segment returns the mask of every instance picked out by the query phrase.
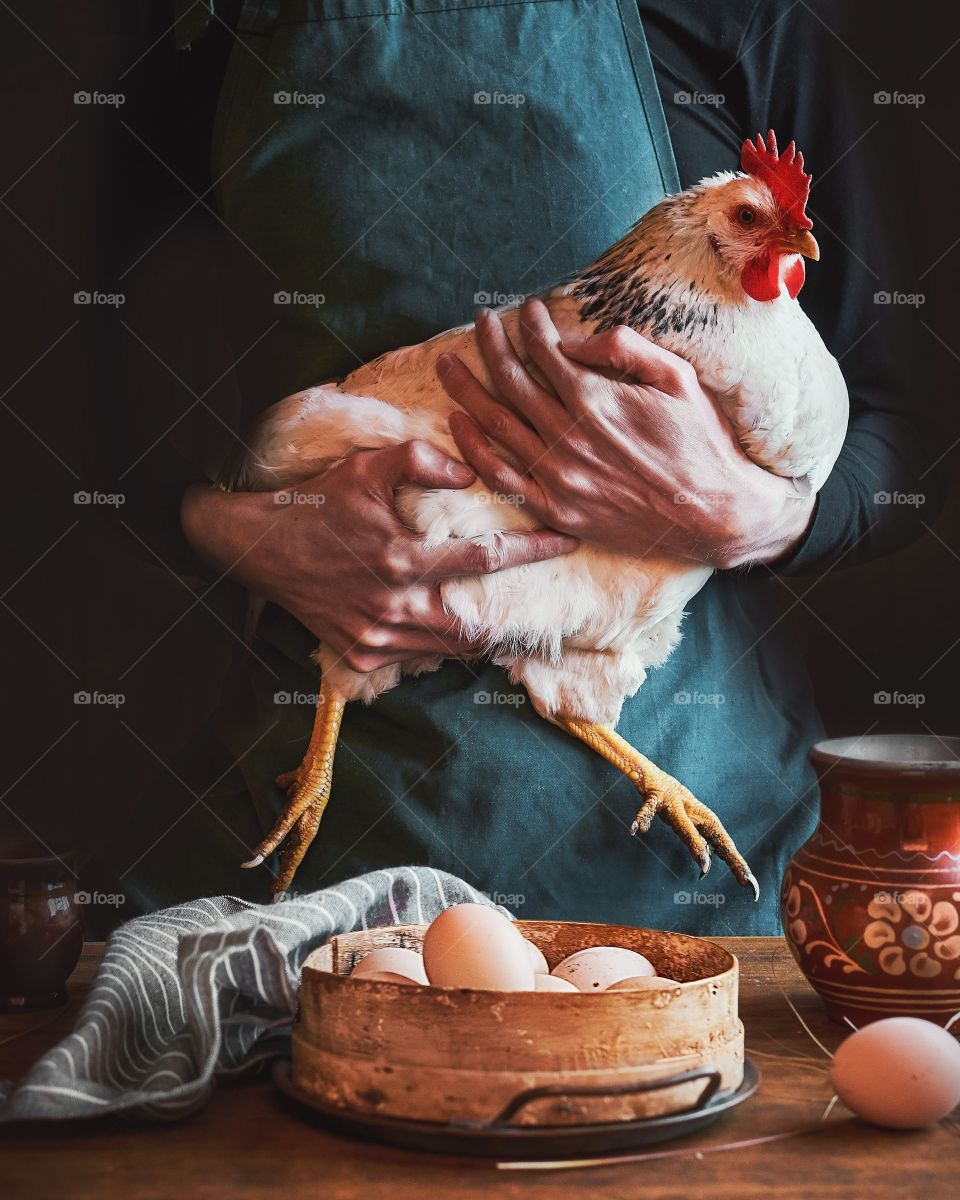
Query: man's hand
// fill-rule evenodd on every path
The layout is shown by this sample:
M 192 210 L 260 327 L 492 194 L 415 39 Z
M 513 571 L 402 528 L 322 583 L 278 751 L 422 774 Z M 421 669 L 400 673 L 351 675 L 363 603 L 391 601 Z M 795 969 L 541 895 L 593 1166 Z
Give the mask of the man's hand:
M 798 498 L 793 484 L 760 468 L 746 457 L 712 397 L 701 387 L 691 364 L 624 327 L 573 341 L 561 340 L 544 304 L 531 299 L 521 309 L 521 327 L 527 355 L 550 388 L 542 386 L 519 357 L 495 312 L 482 309 L 477 320 L 477 339 L 495 390 L 514 411 L 499 403 L 454 354 L 442 355 L 437 368 L 446 392 L 466 413 L 452 413 L 449 427 L 463 455 L 491 491 L 522 497 L 527 509 L 543 524 L 625 554 L 671 553 L 726 568 L 750 562 L 770 562 L 786 554 L 805 534 L 814 507 L 814 497 Z M 520 466 L 516 468 L 491 447 L 489 438 L 505 449 Z
M 420 536 L 401 522 L 394 508 L 394 490 L 408 483 L 428 488 L 464 488 L 476 479 L 471 469 L 425 442 L 413 441 L 395 447 L 360 452 L 294 489 L 273 493 L 228 493 L 196 484 L 185 493 L 181 517 L 187 538 L 200 556 L 259 595 L 283 606 L 355 670 L 370 671 L 392 663 L 435 654 L 464 658 L 476 656 L 482 649 L 459 636 L 456 621 L 443 608 L 438 584 L 446 577 L 483 574 L 568 553 L 578 545 L 576 538 L 548 530 L 502 534 L 493 548 L 458 538 L 426 551 Z

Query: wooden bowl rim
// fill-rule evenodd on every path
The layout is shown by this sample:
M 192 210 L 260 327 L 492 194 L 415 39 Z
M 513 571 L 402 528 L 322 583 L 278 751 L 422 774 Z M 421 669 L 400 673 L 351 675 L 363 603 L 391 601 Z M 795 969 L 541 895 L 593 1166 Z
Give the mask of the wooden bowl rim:
M 718 973 L 691 980 L 676 981 L 669 987 L 613 992 L 608 990 L 593 992 L 508 991 L 465 987 L 442 987 L 437 985 L 412 983 L 416 994 L 469 994 L 490 998 L 491 1003 L 501 1003 L 514 997 L 522 997 L 525 1004 L 532 996 L 547 1002 L 576 1003 L 589 996 L 594 1003 L 598 997 L 606 997 L 608 1002 L 622 998 L 636 1000 L 679 989 L 691 990 L 718 983 L 735 983 L 739 967 L 738 958 L 724 947 L 709 939 L 691 935 L 636 926 L 615 925 L 593 922 L 534 920 L 516 920 L 521 931 L 532 926 L 596 927 L 617 930 L 629 929 L 662 937 L 709 946 L 726 960 L 727 965 Z M 405 990 L 412 985 L 340 974 L 335 971 L 328 971 L 309 964 L 309 958 L 335 941 L 371 933 L 383 934 L 428 928 L 428 922 L 386 926 L 334 935 L 329 941 L 311 951 L 301 970 L 301 976 L 310 973 L 323 979 L 370 992 L 385 989 Z

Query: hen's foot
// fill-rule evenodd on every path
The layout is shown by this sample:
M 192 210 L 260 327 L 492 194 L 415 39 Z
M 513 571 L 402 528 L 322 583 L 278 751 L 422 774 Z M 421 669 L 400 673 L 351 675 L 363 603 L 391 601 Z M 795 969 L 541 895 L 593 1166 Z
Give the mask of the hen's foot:
M 631 827 L 631 834 L 648 831 L 655 816 L 659 815 L 680 837 L 699 866 L 702 878 L 711 866 L 711 846 L 728 865 L 740 884 L 751 889 L 755 900 L 759 899 L 759 884 L 718 817 L 696 798 L 684 785 L 661 769 L 608 727 L 571 719 L 558 718 L 562 727 L 584 742 L 625 774 L 644 796 L 644 801 Z
M 344 699 L 335 693 L 323 691 L 317 709 L 312 735 L 307 751 L 299 768 L 280 774 L 276 780 L 276 785 L 287 793 L 287 802 L 272 830 L 254 849 L 250 860 L 241 865 L 246 868 L 258 866 L 293 833 L 283 848 L 279 873 L 272 884 L 275 897 L 287 892 L 298 867 L 315 835 L 330 796 L 335 750 L 345 704 Z

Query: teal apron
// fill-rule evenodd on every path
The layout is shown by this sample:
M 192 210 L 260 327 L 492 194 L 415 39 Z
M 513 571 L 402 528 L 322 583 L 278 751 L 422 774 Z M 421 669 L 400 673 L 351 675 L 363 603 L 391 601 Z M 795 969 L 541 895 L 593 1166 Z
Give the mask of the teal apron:
M 262 406 L 301 387 L 340 375 L 378 353 L 470 319 L 475 306 L 535 292 L 588 263 L 679 182 L 636 0 L 269 0 L 244 4 L 217 117 L 213 169 L 224 219 L 249 254 L 250 277 L 237 283 L 248 332 L 273 319 L 281 324 L 242 364 L 244 392 Z M 580 743 L 538 718 L 524 696 L 496 667 L 448 662 L 437 673 L 404 682 L 370 706 L 349 705 L 337 751 L 332 800 L 294 886 L 307 891 L 389 863 L 426 863 L 456 873 L 526 917 L 606 920 L 721 933 L 774 931 L 777 873 L 812 826 L 813 802 L 803 751 L 820 730 L 807 688 L 778 629 L 753 645 L 777 619 L 766 585 L 716 578 L 692 603 L 682 646 L 626 706 L 619 732 L 713 806 L 750 861 L 764 894 L 755 907 L 719 860 L 703 881 L 674 834 L 658 821 L 646 837 L 628 836 L 639 798 L 629 783 Z M 239 871 L 238 862 L 272 824 L 282 804 L 272 777 L 297 764 L 308 739 L 318 679 L 307 658 L 315 640 L 285 613 L 270 607 L 249 655 L 239 651 L 214 728 L 202 729 L 179 769 L 198 795 L 223 766 L 222 778 L 180 817 L 157 795 L 136 833 L 146 850 L 119 884 L 129 897 L 124 915 L 193 894 L 226 891 L 267 899 L 269 874 Z

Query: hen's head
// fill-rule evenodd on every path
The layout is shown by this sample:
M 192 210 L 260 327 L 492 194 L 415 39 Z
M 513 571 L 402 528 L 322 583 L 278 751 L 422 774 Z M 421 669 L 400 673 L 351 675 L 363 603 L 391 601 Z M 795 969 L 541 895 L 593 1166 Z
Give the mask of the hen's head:
M 817 260 L 820 252 L 811 231 L 812 223 L 805 211 L 812 176 L 803 171 L 803 158 L 792 141 L 780 155 L 772 129 L 765 140 L 759 133 L 755 142 L 745 140 L 741 156 L 742 174 L 725 173 L 707 180 L 695 188 L 684 215 L 684 224 L 698 223 L 728 272 L 735 272 L 746 295 L 759 302 L 778 298 L 783 281 L 791 297 L 796 297 L 804 281 L 803 256 Z
M 700 326 L 706 319 L 704 305 L 777 300 L 783 288 L 795 299 L 804 282 L 803 256 L 816 260 L 820 253 L 805 211 L 811 180 L 792 141 L 780 155 L 773 130 L 742 145 L 741 173 L 723 172 L 665 199 L 651 209 L 627 234 L 577 277 L 573 287 L 581 319 L 595 321 L 599 329 L 621 324 L 652 329 L 655 337 L 672 327 L 676 333 L 696 328 L 694 309 L 700 304 Z

